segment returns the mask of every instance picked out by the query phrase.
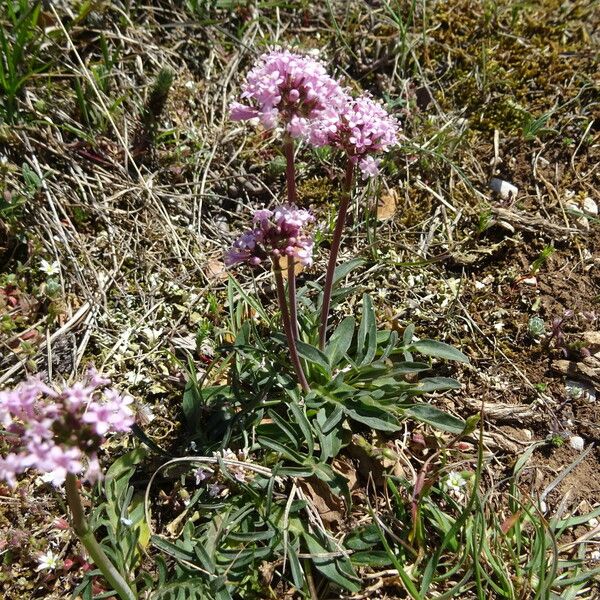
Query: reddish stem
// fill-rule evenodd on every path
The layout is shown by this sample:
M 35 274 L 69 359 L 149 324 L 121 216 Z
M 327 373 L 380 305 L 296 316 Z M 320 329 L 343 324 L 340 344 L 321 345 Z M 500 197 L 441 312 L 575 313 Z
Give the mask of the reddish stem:
M 295 205 L 297 201 L 297 195 L 294 150 L 294 141 L 289 135 L 285 135 L 283 142 L 283 150 L 286 161 L 286 180 L 287 200 L 290 205 Z M 292 257 L 287 257 L 288 267 L 287 266 L 288 280 L 288 300 L 292 333 L 292 338 L 294 341 L 299 339 L 299 335 L 297 315 L 296 281 L 295 270 L 295 264 Z
M 304 392 L 309 392 L 310 388 L 305 376 L 294 339 L 290 316 L 286 300 L 284 283 L 280 267 L 274 263 L 273 269 L 276 285 L 278 301 L 282 315 L 282 320 L 285 334 L 287 338 L 288 342 L 291 360 L 299 382 Z
M 348 158 L 342 191 L 342 195 L 332 241 L 327 269 L 323 295 L 323 299 L 320 322 L 319 341 L 319 346 L 322 351 L 324 349 L 327 335 L 327 328 L 333 283 L 333 279 L 343 231 L 351 195 L 354 171 L 354 164 Z
M 288 264 L 287 268 L 288 292 L 288 298 L 290 317 L 293 339 L 295 341 L 299 339 L 299 333 L 297 311 L 296 283 L 295 262 L 293 257 L 287 257 Z
M 297 194 L 294 157 L 294 141 L 289 135 L 285 135 L 283 142 L 283 150 L 286 161 L 286 175 L 287 197 L 289 204 L 296 204 L 297 200 Z

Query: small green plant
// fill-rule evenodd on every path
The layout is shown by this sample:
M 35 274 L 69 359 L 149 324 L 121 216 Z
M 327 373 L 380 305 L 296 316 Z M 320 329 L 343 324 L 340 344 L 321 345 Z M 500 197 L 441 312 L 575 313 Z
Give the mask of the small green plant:
M 7 0 L 2 3 L 1 13 L 0 38 L 0 115 L 7 123 L 13 123 L 18 117 L 18 99 L 28 81 L 35 75 L 48 69 L 49 63 L 42 62 L 39 54 L 40 48 L 40 31 L 38 23 L 42 6 L 41 2 L 31 2 L 27 0 Z
M 174 75 L 170 69 L 164 68 L 159 71 L 142 112 L 139 126 L 134 136 L 134 141 L 132 151 L 132 155 L 143 162 L 147 162 L 151 160 L 151 153 L 155 143 L 157 130 L 158 122 L 165 108 L 169 92 L 171 88 Z
M 549 245 L 544 247 L 544 248 L 540 254 L 533 262 L 531 266 L 531 273 L 536 274 L 547 261 L 550 256 L 556 251 L 553 245 Z
M 81 121 L 91 130 L 103 131 L 107 126 L 110 114 L 116 111 L 123 101 L 123 95 L 106 102 L 106 107 L 98 106 L 98 94 L 110 98 L 113 71 L 120 57 L 120 47 L 112 48 L 106 36 L 102 33 L 99 38 L 100 48 L 100 56 L 98 60 L 90 65 L 88 75 L 81 74 L 76 76 L 73 81 L 75 96 Z M 77 132 L 83 137 L 83 132 Z
M 539 339 L 541 337 L 545 334 L 545 325 L 544 320 L 537 316 L 533 316 L 529 319 L 528 326 L 528 331 L 529 335 L 535 339 Z

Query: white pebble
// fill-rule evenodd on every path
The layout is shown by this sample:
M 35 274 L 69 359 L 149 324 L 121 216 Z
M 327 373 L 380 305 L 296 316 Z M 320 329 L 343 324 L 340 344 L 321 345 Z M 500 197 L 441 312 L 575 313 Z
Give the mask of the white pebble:
M 589 223 L 588 219 L 584 216 L 583 209 L 579 206 L 571 202 L 566 205 L 567 211 L 573 214 L 576 219 L 577 223 L 584 229 L 589 230 Z
M 583 212 L 587 213 L 587 214 L 595 217 L 598 216 L 598 206 L 596 202 L 590 197 L 586 197 L 583 201 L 582 205 L 583 207 Z
M 569 440 L 569 444 L 573 449 L 578 451 L 582 451 L 584 447 L 584 439 L 579 436 L 572 436 Z
M 500 194 L 503 199 L 507 200 L 516 198 L 518 192 L 518 188 L 509 182 L 496 178 L 492 178 L 489 184 L 490 189 Z

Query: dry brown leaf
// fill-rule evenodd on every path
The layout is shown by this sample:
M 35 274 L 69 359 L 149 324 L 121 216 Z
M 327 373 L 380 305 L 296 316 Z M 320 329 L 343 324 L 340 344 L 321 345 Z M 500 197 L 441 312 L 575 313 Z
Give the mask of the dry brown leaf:
M 279 265 L 282 271 L 282 275 L 285 280 L 288 276 L 288 262 L 289 258 L 286 256 L 282 256 L 279 260 Z M 304 267 L 300 262 L 296 262 L 294 267 L 294 271 L 297 276 L 302 272 Z
M 388 193 L 382 194 L 377 203 L 377 220 L 387 220 L 393 217 L 396 212 L 398 200 L 398 195 L 396 191 L 392 189 Z
M 348 486 L 350 491 L 353 491 L 357 486 L 357 475 L 356 470 L 354 466 L 350 461 L 339 458 L 337 458 L 332 461 L 332 466 L 336 472 L 340 473 L 343 476 L 348 480 Z
M 304 479 L 298 483 L 298 487 L 302 490 L 309 500 L 314 506 L 324 523 L 330 527 L 333 525 L 340 525 L 343 519 L 344 507 L 343 500 L 339 497 L 333 495 L 326 483 L 314 476 L 307 479 Z
M 222 281 L 227 279 L 227 269 L 225 265 L 221 260 L 215 259 L 209 259 L 207 263 L 206 276 L 209 281 Z

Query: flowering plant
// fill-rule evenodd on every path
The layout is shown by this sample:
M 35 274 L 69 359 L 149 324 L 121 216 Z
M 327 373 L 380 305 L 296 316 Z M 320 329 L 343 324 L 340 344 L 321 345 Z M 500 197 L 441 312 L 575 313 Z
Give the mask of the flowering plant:
M 233 102 L 230 106 L 230 116 L 234 121 L 255 119 L 267 129 L 282 127 L 284 131 L 283 150 L 286 160 L 287 204 L 272 211 L 261 209 L 254 213 L 254 226 L 239 237 L 225 256 L 226 265 L 248 264 L 256 267 L 270 256 L 277 287 L 278 298 L 293 365 L 299 382 L 305 393 L 310 389 L 297 350 L 299 335 L 298 331 L 295 265 L 309 266 L 312 262 L 313 243 L 304 226 L 315 220 L 308 211 L 296 208 L 297 199 L 294 157 L 294 138 L 301 138 L 316 147 L 329 146 L 344 153 L 347 161 L 346 172 L 342 187 L 343 192 L 331 247 L 324 288 L 320 322 L 319 346 L 322 351 L 325 347 L 334 273 L 353 184 L 355 165 L 359 166 L 364 178 L 378 175 L 380 162 L 376 155 L 389 149 L 398 143 L 399 124 L 382 106 L 367 94 L 355 99 L 337 82 L 329 76 L 321 62 L 284 50 L 273 50 L 260 57 L 258 65 L 249 71 L 240 96 L 247 103 Z M 288 298 L 286 302 L 280 262 L 281 257 L 287 257 Z
M 67 472 L 76 475 L 82 472 L 84 459 L 88 462 L 85 479 L 94 482 L 100 475 L 97 454 L 108 432 L 123 432 L 129 430 L 133 422 L 133 414 L 129 406 L 133 400 L 108 387 L 109 382 L 90 368 L 86 381 L 78 382 L 57 391 L 33 376 L 15 389 L 0 392 L 0 421 L 16 446 L 16 450 L 0 458 L 0 479 L 4 479 L 12 486 L 16 485 L 16 475 L 32 468 L 44 473 L 43 479 L 58 487 L 65 482 Z
M 12 486 L 16 486 L 16 476 L 30 469 L 35 469 L 44 473 L 43 479 L 58 487 L 64 484 L 68 504 L 71 511 L 73 528 L 96 564 L 122 600 L 134 600 L 132 589 L 107 556 L 91 531 L 84 514 L 77 477 L 88 462 L 84 478 L 93 483 L 101 476 L 97 454 L 108 432 L 127 432 L 133 426 L 133 413 L 129 406 L 133 400 L 108 386 L 110 381 L 90 368 L 85 379 L 57 391 L 38 378 L 31 377 L 15 389 L 0 392 L 0 421 L 14 450 L 0 459 L 0 478 Z

